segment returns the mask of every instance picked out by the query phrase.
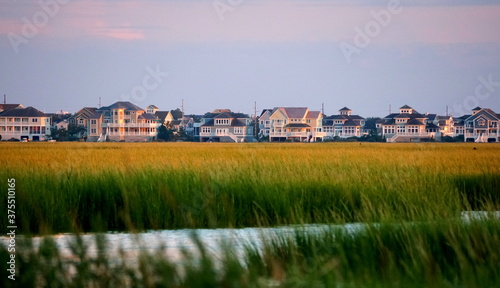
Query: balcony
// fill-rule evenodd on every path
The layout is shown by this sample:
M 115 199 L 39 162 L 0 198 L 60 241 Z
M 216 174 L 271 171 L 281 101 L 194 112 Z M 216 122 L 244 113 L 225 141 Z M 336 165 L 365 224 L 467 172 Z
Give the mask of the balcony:
M 157 128 L 161 125 L 158 123 L 103 123 L 102 126 L 104 128 L 108 127 L 109 128 Z
M 156 136 L 156 132 L 144 132 L 138 131 L 130 132 L 123 132 L 117 131 L 119 132 L 109 132 L 105 135 L 112 136 Z
M 311 136 L 314 137 L 325 137 L 327 133 L 323 132 L 270 132 L 269 135 L 269 137 L 307 137 Z
M 465 132 L 464 135 L 465 138 L 475 138 L 475 139 L 479 137 L 493 138 L 500 137 L 500 135 L 499 131 L 495 132 L 483 132 L 477 133 L 477 131 L 472 133 L 468 132 Z

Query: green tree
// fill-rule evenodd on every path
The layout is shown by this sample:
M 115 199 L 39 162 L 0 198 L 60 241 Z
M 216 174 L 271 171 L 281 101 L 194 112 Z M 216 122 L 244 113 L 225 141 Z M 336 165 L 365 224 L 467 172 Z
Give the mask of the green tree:
M 161 125 L 158 129 L 158 137 L 157 135 L 158 140 L 168 141 L 172 141 L 173 137 L 173 131 L 174 130 L 170 129 L 164 125 Z
M 69 136 L 77 136 L 77 137 L 81 136 L 82 133 L 86 132 L 86 128 L 83 126 L 77 125 L 73 123 L 70 123 L 68 126 L 67 132 Z

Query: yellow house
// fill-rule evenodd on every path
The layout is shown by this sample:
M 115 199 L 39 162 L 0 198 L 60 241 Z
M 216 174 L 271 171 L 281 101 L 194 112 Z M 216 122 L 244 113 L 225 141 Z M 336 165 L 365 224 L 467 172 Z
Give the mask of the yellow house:
M 270 141 L 284 141 L 289 140 L 307 142 L 321 141 L 325 135 L 322 129 L 322 120 L 323 116 L 320 111 L 311 111 L 306 107 L 278 107 L 273 109 L 273 111 L 269 117 L 269 137 Z

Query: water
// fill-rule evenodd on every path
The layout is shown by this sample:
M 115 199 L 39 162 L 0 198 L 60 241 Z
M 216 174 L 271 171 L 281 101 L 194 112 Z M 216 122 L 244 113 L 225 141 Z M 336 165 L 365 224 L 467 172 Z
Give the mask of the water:
M 340 226 L 322 225 L 284 226 L 285 227 L 263 228 L 223 229 L 195 229 L 150 231 L 141 233 L 105 233 L 107 257 L 114 258 L 124 255 L 126 259 L 135 260 L 141 251 L 156 253 L 162 249 L 168 259 L 174 263 L 180 261 L 183 256 L 183 251 L 187 251 L 195 255 L 199 252 L 194 239 L 195 235 L 209 254 L 216 258 L 220 256 L 222 247 L 227 247 L 234 251 L 240 259 L 243 255 L 245 246 L 250 246 L 260 251 L 264 243 L 280 237 L 292 237 L 298 230 L 308 234 L 317 234 L 332 228 L 345 229 L 350 232 L 355 233 L 366 224 L 358 224 L 348 224 Z M 75 243 L 76 238 L 74 234 L 57 234 L 53 236 L 63 258 L 70 260 L 73 256 L 70 246 Z M 98 253 L 95 234 L 91 233 L 80 236 L 88 248 L 88 256 L 96 257 Z M 43 237 L 33 237 L 34 247 L 38 247 Z
M 145 251 L 155 255 L 162 247 L 164 255 L 172 262 L 179 262 L 183 257 L 183 250 L 195 255 L 199 252 L 193 237 L 195 234 L 208 253 L 216 258 L 222 255 L 221 250 L 224 245 L 234 251 L 239 259 L 243 256 L 245 246 L 250 246 L 261 252 L 263 244 L 275 239 L 286 237 L 292 238 L 294 234 L 299 231 L 308 234 L 319 234 L 332 228 L 343 229 L 352 234 L 363 229 L 368 224 L 358 223 L 341 225 L 313 225 L 309 224 L 305 225 L 287 226 L 267 228 L 219 229 L 195 229 L 150 231 L 139 233 L 116 233 L 110 232 L 104 234 L 106 241 L 106 257 L 113 259 L 120 259 L 123 255 L 125 260 L 135 261 L 140 252 Z M 72 252 L 71 247 L 76 242 L 76 236 L 72 234 L 57 234 L 52 236 L 56 243 L 63 258 L 70 261 L 75 257 Z M 478 220 L 488 217 L 500 218 L 500 211 L 491 212 L 479 211 L 464 211 L 461 215 L 462 221 Z M 90 233 L 81 235 L 83 241 L 88 248 L 87 255 L 95 258 L 98 254 L 95 234 Z M 42 237 L 33 237 L 33 246 L 38 247 L 43 239 Z M 9 239 L 5 237 L 0 237 L 0 242 L 7 245 Z

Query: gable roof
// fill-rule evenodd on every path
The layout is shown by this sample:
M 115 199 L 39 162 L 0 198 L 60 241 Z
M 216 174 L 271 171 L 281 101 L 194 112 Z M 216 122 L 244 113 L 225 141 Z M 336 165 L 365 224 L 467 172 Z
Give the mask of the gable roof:
M 479 117 L 483 116 L 489 120 L 494 120 L 492 121 L 499 120 L 500 120 L 500 119 L 497 114 L 490 109 L 482 109 L 475 114 L 465 119 L 465 121 L 473 121 Z
M 319 111 L 308 111 L 307 116 L 306 114 L 306 118 L 309 118 L 316 119 L 320 116 L 321 112 Z
M 26 108 L 23 105 L 19 104 L 0 104 L 0 112 L 7 111 L 13 109 Z
M 308 109 L 307 107 L 280 107 L 279 109 L 283 111 L 288 118 L 304 118 Z
M 347 120 L 343 125 L 344 126 L 362 126 L 360 125 L 359 125 L 351 119 Z
M 271 114 L 273 113 L 275 109 L 263 109 L 260 115 L 261 118 L 265 113 Z
M 405 105 L 399 108 L 400 109 L 413 109 L 413 108 L 405 104 Z
M 213 118 L 234 118 L 234 117 L 231 112 L 226 112 L 228 111 L 224 112 L 223 112 Z
M 152 114 L 148 113 L 144 113 L 140 115 L 139 114 L 138 119 L 145 120 L 158 120 L 158 117 Z
M 233 118 L 230 120 L 230 124 L 226 125 L 220 125 L 223 126 L 240 127 L 246 126 L 244 122 L 237 118 Z M 211 119 L 205 123 L 200 126 L 210 127 L 215 126 L 215 121 L 213 118 Z
M 211 113 L 215 114 L 219 114 L 225 112 L 229 112 L 230 114 L 231 110 L 229 109 L 216 109 L 211 112 Z
M 339 110 L 340 111 L 352 111 L 352 110 L 346 107 L 344 107 Z
M 419 120 L 415 119 L 414 119 L 409 120 L 406 124 L 409 125 L 426 125 L 423 123 Z
M 393 117 L 393 118 L 408 119 L 412 118 L 408 115 L 410 114 L 399 114 Z
M 119 101 L 109 106 L 103 107 L 97 110 L 108 110 L 119 109 L 123 109 L 131 111 L 143 111 L 145 110 L 132 103 L 128 101 Z
M 427 123 L 426 125 L 426 129 L 437 129 L 440 128 L 433 123 Z
M 5 111 L 1 113 L 0 112 L 0 116 L 5 117 L 44 117 L 48 116 L 44 113 L 30 106 L 29 107 L 23 108 L 16 108 Z
M 168 111 L 156 111 L 155 114 L 162 123 L 163 121 L 164 123 L 165 119 L 170 112 Z

